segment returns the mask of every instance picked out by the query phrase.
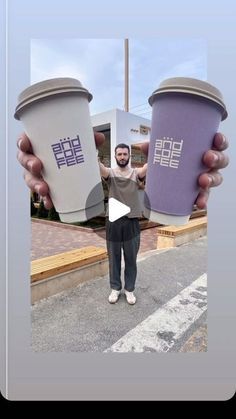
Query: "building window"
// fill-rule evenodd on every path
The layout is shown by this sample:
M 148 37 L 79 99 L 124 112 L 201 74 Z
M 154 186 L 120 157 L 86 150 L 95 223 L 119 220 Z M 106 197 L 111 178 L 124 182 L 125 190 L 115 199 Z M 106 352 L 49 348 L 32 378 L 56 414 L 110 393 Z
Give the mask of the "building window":
M 140 146 L 135 144 L 136 145 L 131 145 L 131 167 L 142 167 L 147 161 L 147 156 L 140 150 Z
M 102 131 L 98 131 L 101 132 L 105 135 L 105 141 L 103 145 L 99 147 L 98 152 L 99 150 L 98 155 L 101 162 L 102 163 L 107 167 L 110 167 L 111 163 L 110 152 L 110 129 Z

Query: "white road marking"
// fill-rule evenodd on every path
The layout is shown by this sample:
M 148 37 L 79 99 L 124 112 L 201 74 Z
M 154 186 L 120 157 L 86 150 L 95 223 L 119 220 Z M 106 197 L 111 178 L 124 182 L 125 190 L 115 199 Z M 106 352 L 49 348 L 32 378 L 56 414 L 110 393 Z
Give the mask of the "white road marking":
M 207 275 L 203 274 L 190 285 L 182 290 L 182 291 L 151 315 L 133 329 L 131 330 L 104 352 L 168 352 L 175 343 L 187 330 L 207 309 Z

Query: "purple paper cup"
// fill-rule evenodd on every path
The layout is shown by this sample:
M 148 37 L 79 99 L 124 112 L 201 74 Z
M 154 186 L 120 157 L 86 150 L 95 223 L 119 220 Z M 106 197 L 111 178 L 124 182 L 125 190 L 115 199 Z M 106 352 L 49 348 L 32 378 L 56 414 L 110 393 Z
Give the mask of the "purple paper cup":
M 149 98 L 149 103 L 152 107 L 152 119 L 145 192 L 144 201 L 144 216 L 155 222 L 163 224 L 183 225 L 187 223 L 192 212 L 195 201 L 199 192 L 198 176 L 207 169 L 202 162 L 203 153 L 212 147 L 213 138 L 219 127 L 220 121 L 226 119 L 227 113 L 221 92 L 210 84 L 200 80 L 189 78 L 178 77 L 164 80 Z

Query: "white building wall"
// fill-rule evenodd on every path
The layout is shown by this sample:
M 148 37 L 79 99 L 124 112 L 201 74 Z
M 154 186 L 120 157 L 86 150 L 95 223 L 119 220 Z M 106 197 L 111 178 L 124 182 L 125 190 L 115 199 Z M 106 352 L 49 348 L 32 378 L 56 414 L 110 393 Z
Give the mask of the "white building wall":
M 129 145 L 141 142 L 148 141 L 150 138 L 150 131 L 147 132 L 147 135 L 140 133 L 140 125 L 142 125 L 151 128 L 151 122 L 150 120 L 121 110 L 117 110 L 117 139 L 119 139 L 119 142 L 124 142 L 129 144 Z
M 149 141 L 150 135 L 151 122 L 149 119 L 145 118 L 123 111 L 119 109 L 114 109 L 109 111 L 94 115 L 91 118 L 93 127 L 98 129 L 104 125 L 110 124 L 111 130 L 111 147 L 110 151 L 111 161 L 111 167 L 114 167 L 116 164 L 114 157 L 114 149 L 116 145 L 122 142 L 130 145 L 143 142 L 145 141 Z M 144 126 L 149 128 L 146 134 L 142 133 L 142 130 L 140 130 L 140 126 Z

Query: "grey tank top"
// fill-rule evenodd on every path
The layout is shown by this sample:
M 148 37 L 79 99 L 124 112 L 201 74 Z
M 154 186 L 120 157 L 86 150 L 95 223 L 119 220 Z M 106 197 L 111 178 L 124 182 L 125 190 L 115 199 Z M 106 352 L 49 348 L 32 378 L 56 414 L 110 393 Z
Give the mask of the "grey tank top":
M 106 180 L 109 190 L 109 198 L 114 198 L 131 208 L 131 212 L 126 217 L 132 218 L 141 217 L 142 214 L 138 190 L 139 180 L 137 172 L 135 168 L 128 167 L 125 171 L 121 171 L 118 167 L 113 169 L 109 167 L 109 176 Z M 108 206 L 107 204 L 106 212 L 106 216 L 108 216 Z

